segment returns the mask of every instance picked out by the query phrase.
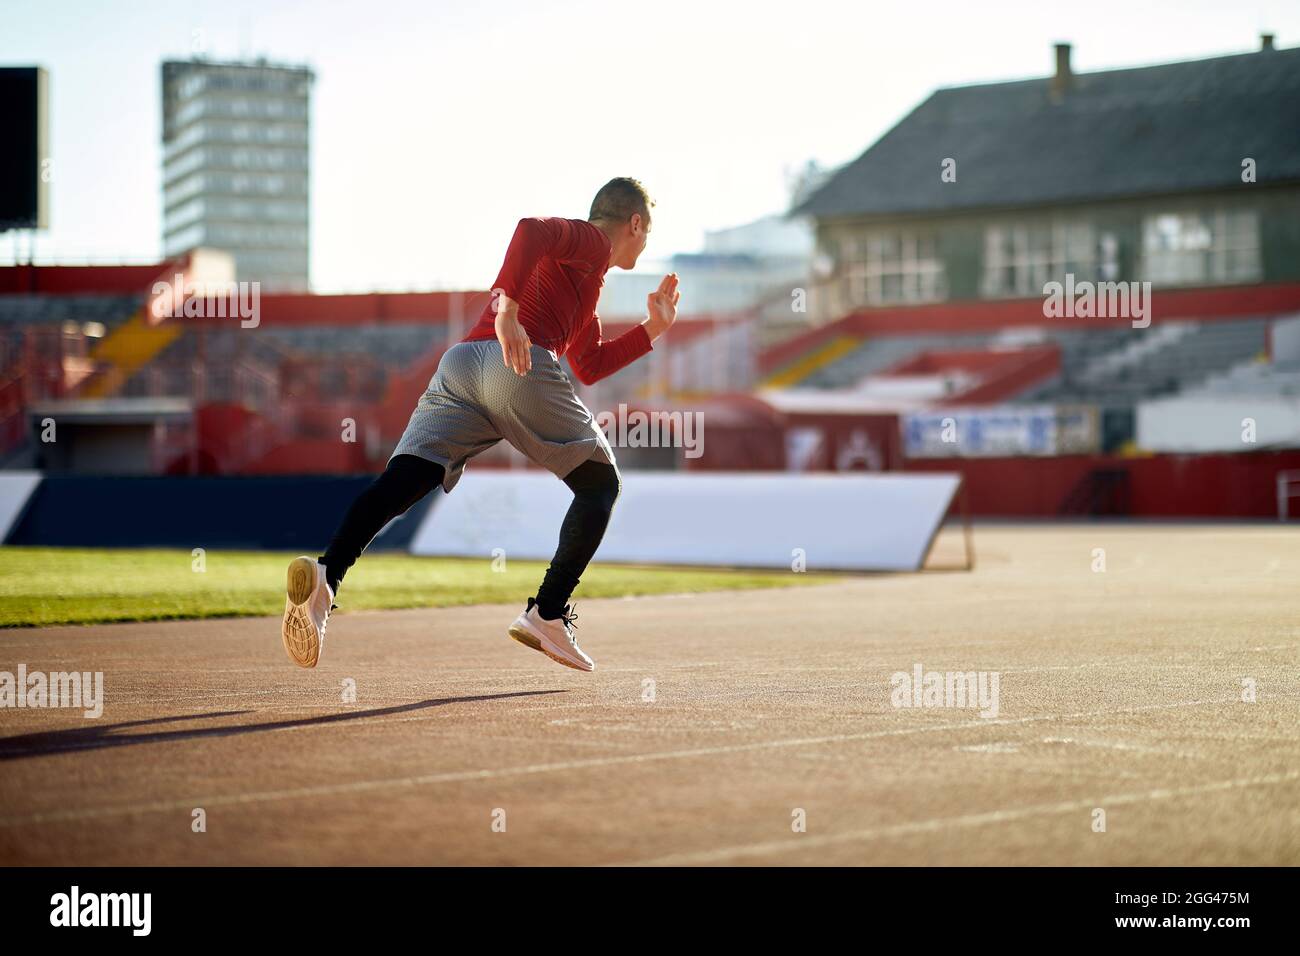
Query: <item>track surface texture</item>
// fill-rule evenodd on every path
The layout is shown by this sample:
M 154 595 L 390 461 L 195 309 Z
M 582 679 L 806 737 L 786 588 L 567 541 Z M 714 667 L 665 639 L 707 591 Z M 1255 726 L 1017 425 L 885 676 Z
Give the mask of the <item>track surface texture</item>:
M 976 571 L 852 577 L 821 587 L 582 602 L 578 638 L 598 666 L 589 676 L 561 667 L 507 638 L 514 605 L 341 614 L 331 622 L 320 668 L 301 671 L 286 660 L 275 619 L 212 620 L 0 632 L 0 671 L 103 671 L 105 704 L 98 720 L 67 709 L 0 709 L 0 864 L 703 864 L 707 865 L 914 864 L 1298 864 L 1300 853 L 1300 535 L 1271 526 L 978 526 Z M 894 706 L 891 675 L 921 670 L 998 673 L 997 717 L 959 706 Z

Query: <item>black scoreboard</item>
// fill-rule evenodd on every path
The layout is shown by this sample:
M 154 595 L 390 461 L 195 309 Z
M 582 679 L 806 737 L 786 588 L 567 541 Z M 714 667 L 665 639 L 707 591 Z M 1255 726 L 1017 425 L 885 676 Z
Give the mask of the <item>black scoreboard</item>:
M 51 177 L 49 147 L 48 75 L 44 69 L 36 67 L 0 67 L 0 152 L 0 230 L 45 228 L 49 226 L 49 182 Z

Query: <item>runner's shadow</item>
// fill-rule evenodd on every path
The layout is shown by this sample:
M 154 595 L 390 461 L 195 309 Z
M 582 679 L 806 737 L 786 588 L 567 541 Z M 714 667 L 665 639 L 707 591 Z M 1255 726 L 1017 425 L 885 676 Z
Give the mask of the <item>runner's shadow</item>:
M 564 693 L 560 690 L 543 690 L 435 699 L 395 706 L 279 721 L 181 730 L 115 735 L 114 731 L 148 724 L 236 716 L 255 712 L 246 710 L 203 714 L 179 715 L 82 728 L 36 733 L 0 738 L 0 761 L 112 747 L 129 746 L 210 737 L 218 737 L 319 725 L 385 716 L 452 704 Z

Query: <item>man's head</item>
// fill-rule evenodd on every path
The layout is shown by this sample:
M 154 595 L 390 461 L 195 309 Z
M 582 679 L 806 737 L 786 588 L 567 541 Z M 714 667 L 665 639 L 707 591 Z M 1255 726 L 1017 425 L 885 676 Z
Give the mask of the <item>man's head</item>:
M 612 244 L 611 265 L 626 269 L 634 268 L 641 252 L 645 249 L 651 225 L 650 208 L 656 205 L 639 181 L 626 177 L 618 177 L 605 184 L 594 198 L 588 220 L 607 234 Z

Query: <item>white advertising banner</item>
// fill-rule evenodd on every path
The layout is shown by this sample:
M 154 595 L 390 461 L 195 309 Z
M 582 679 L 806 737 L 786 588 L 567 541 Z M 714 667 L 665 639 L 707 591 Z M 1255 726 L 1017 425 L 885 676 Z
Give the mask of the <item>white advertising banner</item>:
M 835 474 L 697 473 L 632 471 L 623 474 L 623 489 L 596 561 L 790 569 L 801 556 L 808 570 L 919 570 L 960 484 L 959 474 Z M 556 549 L 560 524 L 573 494 L 550 473 L 470 470 L 451 495 L 438 497 L 415 534 L 410 550 L 420 555 L 492 557 L 498 548 L 508 558 L 548 560 Z

